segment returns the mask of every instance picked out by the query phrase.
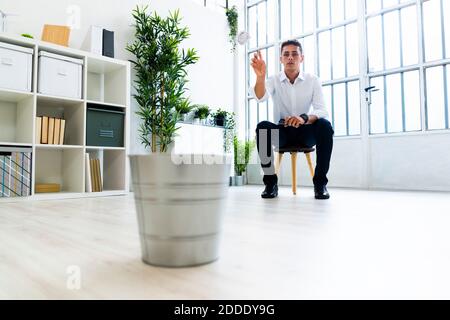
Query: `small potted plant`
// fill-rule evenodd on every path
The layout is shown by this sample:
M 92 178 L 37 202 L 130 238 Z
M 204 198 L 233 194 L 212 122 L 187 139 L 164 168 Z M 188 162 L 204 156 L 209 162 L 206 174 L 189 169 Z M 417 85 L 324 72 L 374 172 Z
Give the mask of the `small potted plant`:
M 241 186 L 244 184 L 244 180 L 243 173 L 245 172 L 250 159 L 250 156 L 255 146 L 255 141 L 250 141 L 242 142 L 235 136 L 233 140 L 234 150 L 234 165 L 235 175 L 232 179 L 232 185 L 237 186 Z
M 176 106 L 176 110 L 179 114 L 180 115 L 180 119 L 184 122 L 187 122 L 189 113 L 192 109 L 189 99 L 182 99 L 178 105 Z
M 204 125 L 206 125 L 206 121 L 210 113 L 210 108 L 206 105 L 198 105 L 198 107 L 196 109 L 194 118 L 198 118 L 199 119 L 201 124 Z
M 219 108 L 219 109 L 212 114 L 213 122 L 213 123 L 215 126 L 224 127 L 229 113 L 225 110 L 223 110 Z

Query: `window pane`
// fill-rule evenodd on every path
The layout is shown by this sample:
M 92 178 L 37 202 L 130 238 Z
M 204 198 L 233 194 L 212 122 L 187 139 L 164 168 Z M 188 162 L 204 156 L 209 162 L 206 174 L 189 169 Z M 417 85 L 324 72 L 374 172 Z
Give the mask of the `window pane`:
M 360 135 L 360 123 L 361 119 L 360 114 L 360 90 L 359 81 L 348 82 L 348 107 L 349 129 L 349 135 Z
M 256 76 L 253 69 L 250 64 L 251 64 L 251 59 L 253 59 L 254 53 L 255 52 L 253 52 L 248 55 L 249 63 L 249 75 L 248 82 L 249 80 L 248 86 L 250 87 L 255 85 L 256 80 Z
M 347 135 L 346 112 L 346 103 L 345 87 L 345 83 L 341 83 L 343 84 L 338 84 L 333 86 L 333 90 L 334 112 L 334 128 L 336 136 L 342 136 Z
M 249 118 L 250 131 L 253 132 L 256 130 L 256 127 L 258 123 L 257 119 L 258 107 L 256 100 L 252 99 L 250 100 L 249 101 Z
M 303 50 L 305 58 L 303 65 L 304 69 L 304 72 L 315 74 L 315 70 L 314 47 L 314 40 L 313 36 L 309 36 L 304 38 L 301 40 L 303 46 Z
M 281 37 L 283 39 L 287 39 L 291 37 L 291 15 L 290 0 L 279 1 L 280 4 L 281 20 L 280 19 Z
M 267 59 L 266 63 L 267 67 L 267 72 L 266 72 L 268 76 L 271 76 L 277 73 L 278 71 L 276 68 L 275 59 L 274 55 L 275 53 L 273 45 L 272 47 L 268 48 L 267 51 Z
M 378 17 L 372 18 L 367 20 L 367 28 L 368 48 L 369 68 L 369 72 L 379 71 L 383 69 L 383 60 L 381 22 L 381 16 L 376 16 Z
M 430 0 L 423 3 L 424 32 L 424 37 L 425 55 L 426 61 L 430 61 L 440 59 L 442 58 L 442 33 L 441 29 L 440 8 L 440 0 Z
M 416 6 L 411 6 L 402 10 L 401 11 L 401 21 L 403 54 L 403 65 L 410 65 L 418 63 L 418 35 Z
M 420 98 L 419 79 L 419 71 L 412 71 L 404 74 L 404 89 L 405 111 L 405 131 L 416 131 L 421 130 Z
M 346 39 L 347 43 L 346 47 L 347 57 L 347 76 L 353 76 L 359 74 L 359 39 L 358 35 L 357 24 L 353 23 L 346 27 L 347 32 Z
M 268 120 L 268 105 L 267 100 L 266 102 L 260 103 L 258 109 L 258 122 L 264 121 Z
M 331 57 L 330 52 L 331 54 L 330 47 L 330 33 L 328 30 L 327 32 L 323 32 L 319 34 L 319 55 L 320 77 L 322 81 L 330 80 L 331 78 Z
M 376 78 L 372 78 L 370 82 L 371 86 L 375 86 L 380 91 L 372 92 L 371 95 L 372 103 L 370 106 L 370 133 L 372 134 L 381 133 L 385 133 L 385 114 L 384 91 L 384 77 L 378 77 Z
M 313 1 L 309 0 L 303 0 L 303 8 L 304 12 L 303 16 L 304 26 L 304 32 L 308 32 L 313 30 L 314 26 L 314 6 Z
M 303 0 L 291 0 L 292 2 L 292 32 L 294 36 L 302 35 L 303 31 L 303 21 L 302 14 L 303 16 L 302 5 Z
M 344 0 L 332 0 L 331 3 L 331 9 L 332 23 L 336 23 L 341 22 L 344 20 L 344 11 L 345 7 L 344 4 Z
M 329 85 L 325 86 L 323 86 L 322 90 L 323 92 L 325 105 L 326 105 L 329 116 L 329 120 L 332 124 L 333 122 L 332 103 L 332 101 L 331 86 Z
M 448 118 L 448 122 L 450 125 L 450 65 L 447 65 L 446 69 L 447 81 L 447 102 Z
M 275 0 L 268 0 L 267 13 L 268 20 L 267 22 L 268 42 L 270 43 L 274 41 L 275 37 L 275 21 L 276 13 L 275 4 Z
M 446 0 L 444 2 L 443 0 L 443 5 L 445 32 L 446 56 L 448 58 L 450 58 L 450 1 Z
M 430 68 L 426 70 L 426 96 L 427 118 L 427 127 L 429 130 L 438 129 L 445 129 L 445 107 L 444 92 L 443 71 L 443 67 L 436 67 L 434 68 Z
M 271 122 L 274 122 L 275 124 L 275 120 L 273 114 L 273 101 L 274 100 L 270 99 L 268 101 L 268 114 L 269 118 L 267 119 Z
M 357 9 L 358 1 L 356 0 L 346 0 L 345 7 L 345 18 L 348 19 L 354 18 L 357 17 Z
M 398 4 L 400 2 L 397 0 L 383 0 L 383 8 L 388 8 Z
M 267 3 L 263 2 L 258 5 L 258 46 L 261 46 L 266 44 L 267 43 L 266 38 L 267 34 L 266 23 L 266 4 Z
M 256 21 L 256 6 L 255 6 L 248 8 L 248 19 L 249 33 L 251 36 L 249 42 L 250 49 L 251 48 L 253 48 L 257 46 L 256 40 L 257 41 Z
M 396 11 L 389 13 L 384 16 L 384 30 L 385 38 L 384 36 L 385 56 L 385 65 L 386 69 L 395 68 L 400 66 L 400 53 L 399 16 L 399 11 Z
M 366 3 L 367 13 L 370 13 L 381 10 L 382 7 L 381 0 L 366 0 Z
M 317 1 L 318 11 L 318 22 L 319 27 L 322 27 L 330 25 L 330 13 L 329 0 L 319 0 Z
M 386 76 L 386 90 L 387 114 L 388 133 L 397 132 L 403 132 L 402 103 L 401 78 L 401 74 L 395 74 L 393 75 Z
M 336 28 L 332 30 L 332 47 L 333 69 L 333 79 L 337 79 L 345 77 L 345 54 L 344 27 L 339 27 L 341 28 Z

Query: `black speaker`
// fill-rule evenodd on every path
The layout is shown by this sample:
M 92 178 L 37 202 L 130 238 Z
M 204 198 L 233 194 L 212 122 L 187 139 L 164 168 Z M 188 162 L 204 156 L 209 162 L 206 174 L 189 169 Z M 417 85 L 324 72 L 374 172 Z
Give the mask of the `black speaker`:
M 115 32 L 104 29 L 103 30 L 103 56 L 114 58 L 114 33 Z

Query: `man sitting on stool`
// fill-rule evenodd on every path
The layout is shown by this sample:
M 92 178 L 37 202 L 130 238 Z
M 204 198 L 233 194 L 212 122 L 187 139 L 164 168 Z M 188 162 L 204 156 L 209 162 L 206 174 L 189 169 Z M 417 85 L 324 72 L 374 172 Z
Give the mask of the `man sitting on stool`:
M 280 60 L 284 67 L 284 71 L 266 80 L 266 65 L 259 51 L 254 54 L 251 65 L 257 77 L 255 87 L 251 89 L 253 97 L 259 102 L 266 101 L 271 94 L 274 106 L 273 111 L 274 119 L 281 119 L 278 124 L 265 121 L 259 123 L 256 130 L 258 151 L 264 173 L 263 181 L 265 185 L 265 189 L 261 195 L 264 198 L 274 198 L 278 196 L 278 178 L 275 172 L 272 146 L 283 147 L 295 145 L 302 145 L 306 147 L 312 147 L 316 144 L 317 154 L 317 160 L 315 174 L 313 179 L 315 196 L 316 199 L 329 199 L 329 194 L 326 187 L 328 180 L 326 176 L 329 168 L 333 145 L 333 129 L 329 121 L 325 119 L 328 115 L 324 101 L 321 82 L 316 76 L 300 72 L 300 67 L 304 57 L 301 44 L 295 40 L 290 40 L 282 43 Z

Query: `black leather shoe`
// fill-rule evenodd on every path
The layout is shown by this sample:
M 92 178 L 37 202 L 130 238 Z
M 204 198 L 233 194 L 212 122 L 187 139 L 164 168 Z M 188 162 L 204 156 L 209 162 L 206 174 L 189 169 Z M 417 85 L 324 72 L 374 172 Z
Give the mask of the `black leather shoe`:
M 274 185 L 266 185 L 265 190 L 262 192 L 261 197 L 265 199 L 272 199 L 277 197 L 278 195 L 278 188 L 277 184 L 272 184 Z
M 328 199 L 330 198 L 330 194 L 329 194 L 327 189 L 326 186 L 315 186 L 314 189 L 315 195 L 315 199 L 319 199 L 321 200 Z

